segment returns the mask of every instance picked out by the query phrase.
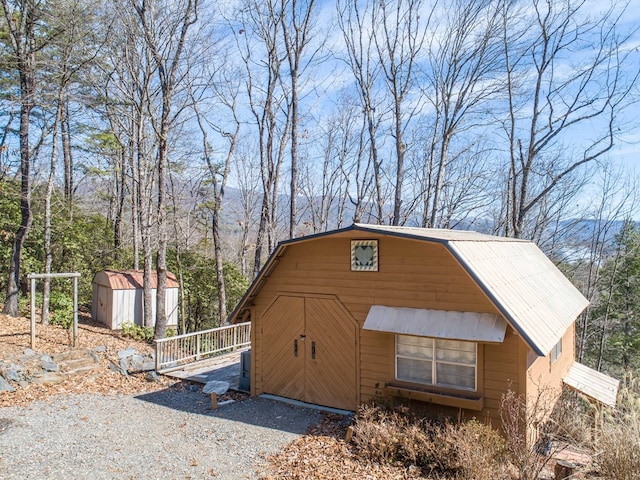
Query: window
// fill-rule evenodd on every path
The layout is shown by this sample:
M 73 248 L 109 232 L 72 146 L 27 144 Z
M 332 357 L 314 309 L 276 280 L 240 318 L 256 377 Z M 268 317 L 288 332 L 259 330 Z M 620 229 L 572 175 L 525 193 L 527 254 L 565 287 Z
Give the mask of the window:
M 553 364 L 560 356 L 562 352 L 562 337 L 554 346 L 551 351 L 551 364 Z
M 378 271 L 378 240 L 351 240 L 351 271 Z
M 472 342 L 438 339 L 405 335 L 396 335 L 396 379 L 415 383 L 474 391 L 477 391 L 477 344 Z

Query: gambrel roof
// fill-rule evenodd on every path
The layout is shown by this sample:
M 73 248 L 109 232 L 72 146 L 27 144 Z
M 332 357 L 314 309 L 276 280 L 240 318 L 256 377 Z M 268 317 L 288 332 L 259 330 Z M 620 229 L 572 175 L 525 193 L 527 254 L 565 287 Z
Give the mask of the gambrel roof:
M 546 356 L 588 304 L 587 300 L 542 251 L 532 242 L 519 239 L 492 236 L 470 231 L 387 226 L 383 225 L 355 224 L 346 228 L 280 242 L 232 315 L 232 318 L 249 306 L 289 245 L 352 232 L 366 232 L 442 244 L 485 294 L 506 320 L 538 355 Z

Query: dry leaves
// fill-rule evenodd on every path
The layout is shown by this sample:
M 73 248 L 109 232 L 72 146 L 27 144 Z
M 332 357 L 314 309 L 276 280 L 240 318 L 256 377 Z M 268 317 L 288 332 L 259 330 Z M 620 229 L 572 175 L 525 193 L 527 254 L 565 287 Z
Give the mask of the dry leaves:
M 24 388 L 15 385 L 16 392 L 0 392 L 0 407 L 16 405 L 24 405 L 36 400 L 45 400 L 52 395 L 73 394 L 132 394 L 164 389 L 175 381 L 161 376 L 158 382 L 147 382 L 142 374 L 125 376 L 110 369 L 109 364 L 119 365 L 117 351 L 132 347 L 143 353 L 150 353 L 153 349 L 149 344 L 121 336 L 118 332 L 113 331 L 83 315 L 80 319 L 78 334 L 78 347 L 90 350 L 103 345 L 106 351 L 97 353 L 99 360 L 99 368 L 87 374 L 69 378 L 62 383 L 55 385 L 48 384 L 42 385 L 31 384 Z M 25 348 L 30 348 L 30 320 L 23 317 L 16 318 L 0 315 L 0 359 L 23 356 Z M 53 354 L 68 350 L 72 344 L 71 332 L 59 326 L 53 325 L 36 324 L 36 352 L 43 354 Z
M 423 478 L 419 470 L 396 465 L 382 465 L 369 462 L 357 458 L 343 439 L 347 428 L 343 421 L 343 417 L 337 417 L 333 415 L 325 415 L 320 424 L 310 429 L 308 433 L 288 445 L 281 451 L 268 457 L 266 467 L 261 478 L 265 480 L 285 479 L 330 480 L 357 480 L 363 479 L 374 480 L 416 479 Z

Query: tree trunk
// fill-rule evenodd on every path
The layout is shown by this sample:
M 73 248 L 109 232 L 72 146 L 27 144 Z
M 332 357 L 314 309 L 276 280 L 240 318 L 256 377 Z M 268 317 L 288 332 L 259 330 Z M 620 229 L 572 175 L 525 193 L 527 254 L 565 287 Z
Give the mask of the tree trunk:
M 19 37 L 20 49 L 16 52 L 20 81 L 20 99 L 21 105 L 19 138 L 21 187 L 20 200 L 21 221 L 14 238 L 10 260 L 6 299 L 3 309 L 4 314 L 15 317 L 19 315 L 19 294 L 21 259 L 23 245 L 32 223 L 31 199 L 31 164 L 29 140 L 30 115 L 34 106 L 35 84 L 34 70 L 35 66 L 35 55 L 32 49 L 24 50 L 23 38 Z M 33 41 L 29 36 L 33 33 L 33 24 L 31 29 L 24 33 L 25 41 Z M 22 13 L 30 16 L 35 13 L 30 11 Z

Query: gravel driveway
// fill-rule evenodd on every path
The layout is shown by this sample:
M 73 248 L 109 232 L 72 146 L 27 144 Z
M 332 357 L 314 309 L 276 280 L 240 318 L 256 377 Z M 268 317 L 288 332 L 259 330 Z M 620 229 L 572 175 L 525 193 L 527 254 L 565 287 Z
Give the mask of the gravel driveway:
M 231 479 L 258 478 L 264 455 L 275 452 L 306 431 L 309 426 L 320 422 L 321 412 L 262 398 L 249 398 L 211 410 L 209 397 L 197 392 L 169 389 L 135 396 L 126 395 L 110 396 L 86 395 L 57 397 L 47 402 L 35 402 L 26 407 L 0 408 L 0 479 Z

